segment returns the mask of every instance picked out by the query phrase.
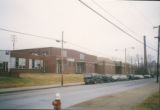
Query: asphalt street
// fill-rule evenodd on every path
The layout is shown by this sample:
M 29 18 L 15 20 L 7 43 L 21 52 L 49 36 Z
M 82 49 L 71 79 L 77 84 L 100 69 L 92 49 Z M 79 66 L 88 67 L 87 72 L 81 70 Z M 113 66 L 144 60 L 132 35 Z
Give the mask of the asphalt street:
M 62 104 L 62 108 L 66 108 L 78 103 L 95 98 L 100 96 L 104 96 L 105 95 L 119 92 L 147 85 L 155 82 L 155 79 L 151 78 L 153 79 L 144 79 L 138 80 L 126 81 L 107 83 L 91 85 L 85 85 L 71 86 L 65 87 L 53 88 L 37 90 L 25 91 L 21 92 L 7 93 L 0 94 L 0 109 L 51 109 L 53 108 L 52 103 L 52 102 L 55 98 L 55 95 L 58 91 L 61 95 Z

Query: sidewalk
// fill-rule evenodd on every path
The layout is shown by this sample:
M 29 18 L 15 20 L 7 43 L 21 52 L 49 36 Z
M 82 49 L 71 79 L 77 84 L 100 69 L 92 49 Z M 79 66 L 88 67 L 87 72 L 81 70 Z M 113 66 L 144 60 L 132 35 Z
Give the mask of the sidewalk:
M 87 101 L 77 104 L 66 109 L 64 110 L 133 110 L 138 104 L 142 102 L 147 98 L 153 94 L 158 91 L 158 87 L 159 87 L 157 83 L 153 83 L 146 86 L 141 87 L 129 90 L 126 91 L 113 94 L 100 97 Z
M 21 87 L 7 88 L 4 88 L 0 89 L 0 94 L 3 93 L 17 92 L 21 91 L 34 90 L 42 89 L 53 88 L 62 87 L 61 84 L 57 84 L 53 85 L 49 85 L 37 86 Z M 80 85 L 84 84 L 84 82 L 81 82 L 77 83 L 68 83 L 63 85 L 63 87 L 72 86 Z

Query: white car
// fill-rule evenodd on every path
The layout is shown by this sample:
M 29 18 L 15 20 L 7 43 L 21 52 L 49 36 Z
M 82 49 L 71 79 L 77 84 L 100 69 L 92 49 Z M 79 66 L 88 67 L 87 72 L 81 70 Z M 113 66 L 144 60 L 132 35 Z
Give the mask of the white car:
M 120 78 L 120 80 L 128 80 L 128 79 L 127 75 L 121 75 Z
M 134 75 L 134 78 L 137 79 L 143 79 L 145 77 L 142 75 Z
M 147 74 L 149 75 L 144 75 L 144 78 L 151 78 L 151 75 Z
M 120 80 L 120 76 L 118 75 L 113 75 L 112 78 L 112 80 L 116 81 Z

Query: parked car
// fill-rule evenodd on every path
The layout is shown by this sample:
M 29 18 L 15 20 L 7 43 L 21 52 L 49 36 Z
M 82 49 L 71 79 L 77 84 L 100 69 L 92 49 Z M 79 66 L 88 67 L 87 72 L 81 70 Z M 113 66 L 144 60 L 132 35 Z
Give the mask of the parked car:
M 120 81 L 120 76 L 118 75 L 113 75 L 112 77 L 112 81 Z
M 144 78 L 151 78 L 151 75 L 147 74 L 149 75 L 144 75 Z
M 120 75 L 120 80 L 122 81 L 130 79 L 128 78 L 127 75 Z
M 143 79 L 145 77 L 142 75 L 134 75 L 134 79 Z
M 135 79 L 133 74 L 127 74 L 128 79 L 130 80 L 134 80 Z
M 109 82 L 113 81 L 112 80 L 112 75 L 108 74 L 102 74 L 102 80 L 104 83 Z
M 84 76 L 84 80 L 85 84 L 91 84 L 102 83 L 102 76 L 100 74 L 94 73 L 85 73 Z

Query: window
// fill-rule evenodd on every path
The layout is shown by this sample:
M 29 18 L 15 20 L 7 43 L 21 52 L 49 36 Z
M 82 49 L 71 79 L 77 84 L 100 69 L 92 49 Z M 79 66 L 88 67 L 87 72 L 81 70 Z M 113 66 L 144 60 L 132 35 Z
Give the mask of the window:
M 35 69 L 42 69 L 43 65 L 43 60 L 37 60 L 36 58 L 35 63 Z
M 16 68 L 16 58 L 15 57 L 11 57 L 10 62 L 10 68 Z
M 43 67 L 43 60 L 35 59 L 29 59 L 29 69 L 42 69 Z
M 63 57 L 67 57 L 67 51 L 65 49 L 63 52 Z
M 41 54 L 44 56 L 48 56 L 48 51 L 44 52 Z
M 19 62 L 19 58 L 16 58 L 16 64 L 15 65 L 18 70 Z
M 16 58 L 16 62 L 15 65 L 17 69 L 24 69 L 26 66 L 26 59 L 24 58 Z
M 8 51 L 5 52 L 6 55 L 10 55 L 10 52 Z
M 84 54 L 80 54 L 80 59 L 84 59 L 85 57 L 85 55 Z
M 35 61 L 36 60 L 32 59 L 32 69 L 36 68 L 35 67 Z
M 32 59 L 29 59 L 29 69 L 32 69 Z
M 31 52 L 30 55 L 33 55 L 38 56 L 38 52 Z
M 22 58 L 19 58 L 19 67 L 20 69 L 24 69 L 26 65 L 26 59 Z

